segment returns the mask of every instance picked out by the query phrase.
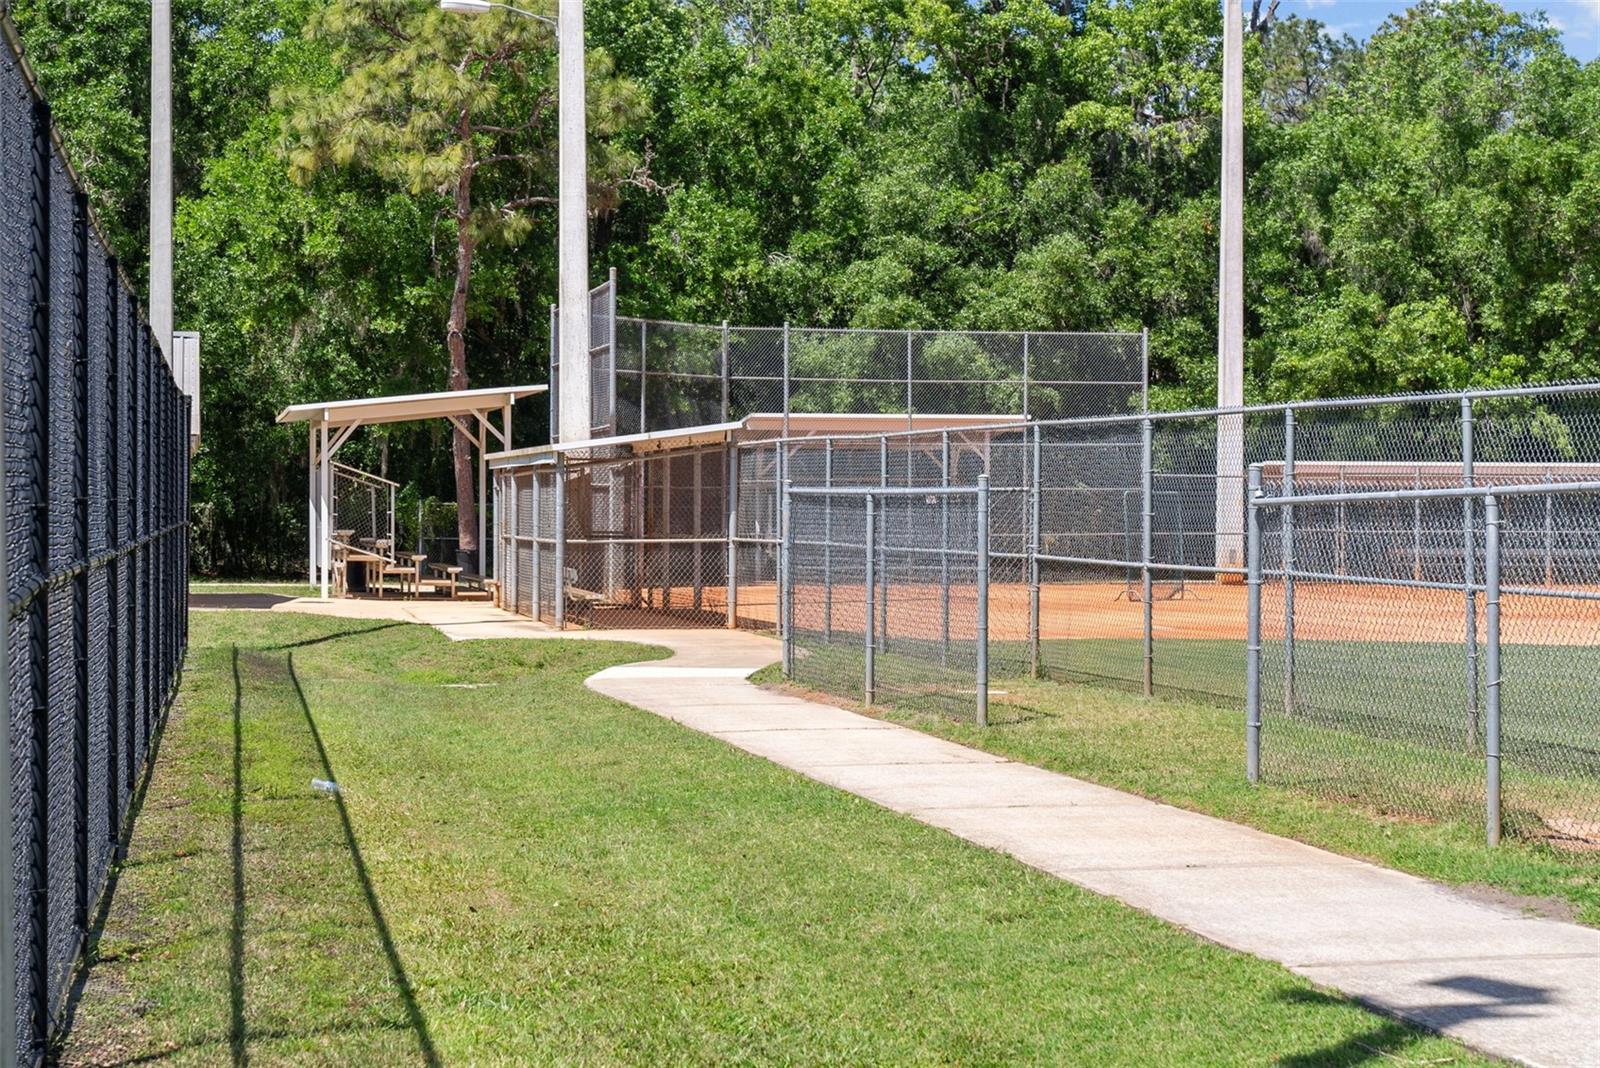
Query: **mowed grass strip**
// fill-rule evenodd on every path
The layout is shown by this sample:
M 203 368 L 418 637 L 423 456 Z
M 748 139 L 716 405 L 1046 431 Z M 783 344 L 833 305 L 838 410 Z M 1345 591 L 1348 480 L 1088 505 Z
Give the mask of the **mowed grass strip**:
M 61 1059 L 62 1063 L 531 1064 L 1249 1064 L 1484 1063 L 1458 1045 L 1372 1014 L 1267 963 L 1233 953 L 1136 912 L 585 689 L 586 675 L 650 651 L 595 642 L 448 642 L 429 628 L 285 614 L 214 612 L 194 615 L 191 660 Z M 336 778 L 338 798 L 313 794 L 312 778 Z

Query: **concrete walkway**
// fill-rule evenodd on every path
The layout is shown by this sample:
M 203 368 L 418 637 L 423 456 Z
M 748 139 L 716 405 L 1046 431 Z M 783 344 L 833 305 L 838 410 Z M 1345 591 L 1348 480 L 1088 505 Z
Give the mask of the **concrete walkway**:
M 567 632 L 562 638 L 636 641 L 672 649 L 669 660 L 612 667 L 587 680 L 595 691 L 669 718 L 769 760 L 1128 904 L 1229 947 L 1270 960 L 1378 1009 L 1458 1038 L 1482 1051 L 1534 1065 L 1600 1068 L 1600 930 L 1533 916 L 1423 880 L 1240 826 L 1011 761 L 835 707 L 762 690 L 746 681 L 749 673 L 778 659 L 778 645 L 768 638 L 724 631 Z M 428 622 L 453 638 L 556 637 L 550 628 L 485 606 L 344 602 L 297 602 L 275 608 Z

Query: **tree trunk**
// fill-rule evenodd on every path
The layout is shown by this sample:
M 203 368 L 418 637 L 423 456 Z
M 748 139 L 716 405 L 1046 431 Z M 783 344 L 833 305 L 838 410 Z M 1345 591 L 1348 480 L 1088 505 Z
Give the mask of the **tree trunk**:
M 455 280 L 447 328 L 447 346 L 450 362 L 448 385 L 450 390 L 466 390 L 469 386 L 466 361 L 465 330 L 467 319 L 467 298 L 476 242 L 469 230 L 472 168 L 464 167 L 456 186 L 454 207 L 457 226 L 457 248 Z M 464 552 L 477 552 L 479 543 L 474 485 L 473 448 L 471 440 L 457 428 L 453 435 L 453 466 L 456 489 L 459 549 Z

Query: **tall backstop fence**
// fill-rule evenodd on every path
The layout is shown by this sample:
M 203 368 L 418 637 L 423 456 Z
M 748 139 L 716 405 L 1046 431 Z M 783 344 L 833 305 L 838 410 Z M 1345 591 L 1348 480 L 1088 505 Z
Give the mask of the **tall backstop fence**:
M 1027 332 L 865 329 L 684 323 L 619 316 L 615 274 L 591 293 L 591 428 L 598 435 L 628 435 L 731 422 L 752 414 L 861 413 L 1021 414 L 1035 420 L 1143 411 L 1148 406 L 1148 335 L 1141 332 Z M 552 309 L 551 427 L 559 427 L 558 350 Z
M 85 196 L 63 155 L 48 112 L 23 63 L 9 21 L 0 20 L 0 156 L 6 181 L 0 184 L 0 326 L 3 330 L 3 546 L 7 607 L 3 649 L 10 745 L 0 747 L 0 781 L 9 781 L 10 849 L 0 848 L 0 910 L 10 938 L 0 953 L 0 997 L 14 1015 L 0 1061 L 40 1062 L 60 1019 L 69 986 L 176 680 L 186 642 L 189 405 L 177 389 L 131 291 L 93 223 Z

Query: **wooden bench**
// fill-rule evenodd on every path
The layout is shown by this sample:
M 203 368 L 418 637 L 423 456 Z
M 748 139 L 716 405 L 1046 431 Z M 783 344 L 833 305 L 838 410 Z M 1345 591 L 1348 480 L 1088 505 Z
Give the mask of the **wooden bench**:
M 430 561 L 426 566 L 427 571 L 434 577 L 425 580 L 425 585 L 445 591 L 452 600 L 457 600 L 460 578 L 465 569 L 459 566 Z
M 500 580 L 465 571 L 463 568 L 452 566 L 453 574 L 452 597 L 459 597 L 462 590 L 485 593 L 498 607 L 500 599 Z

